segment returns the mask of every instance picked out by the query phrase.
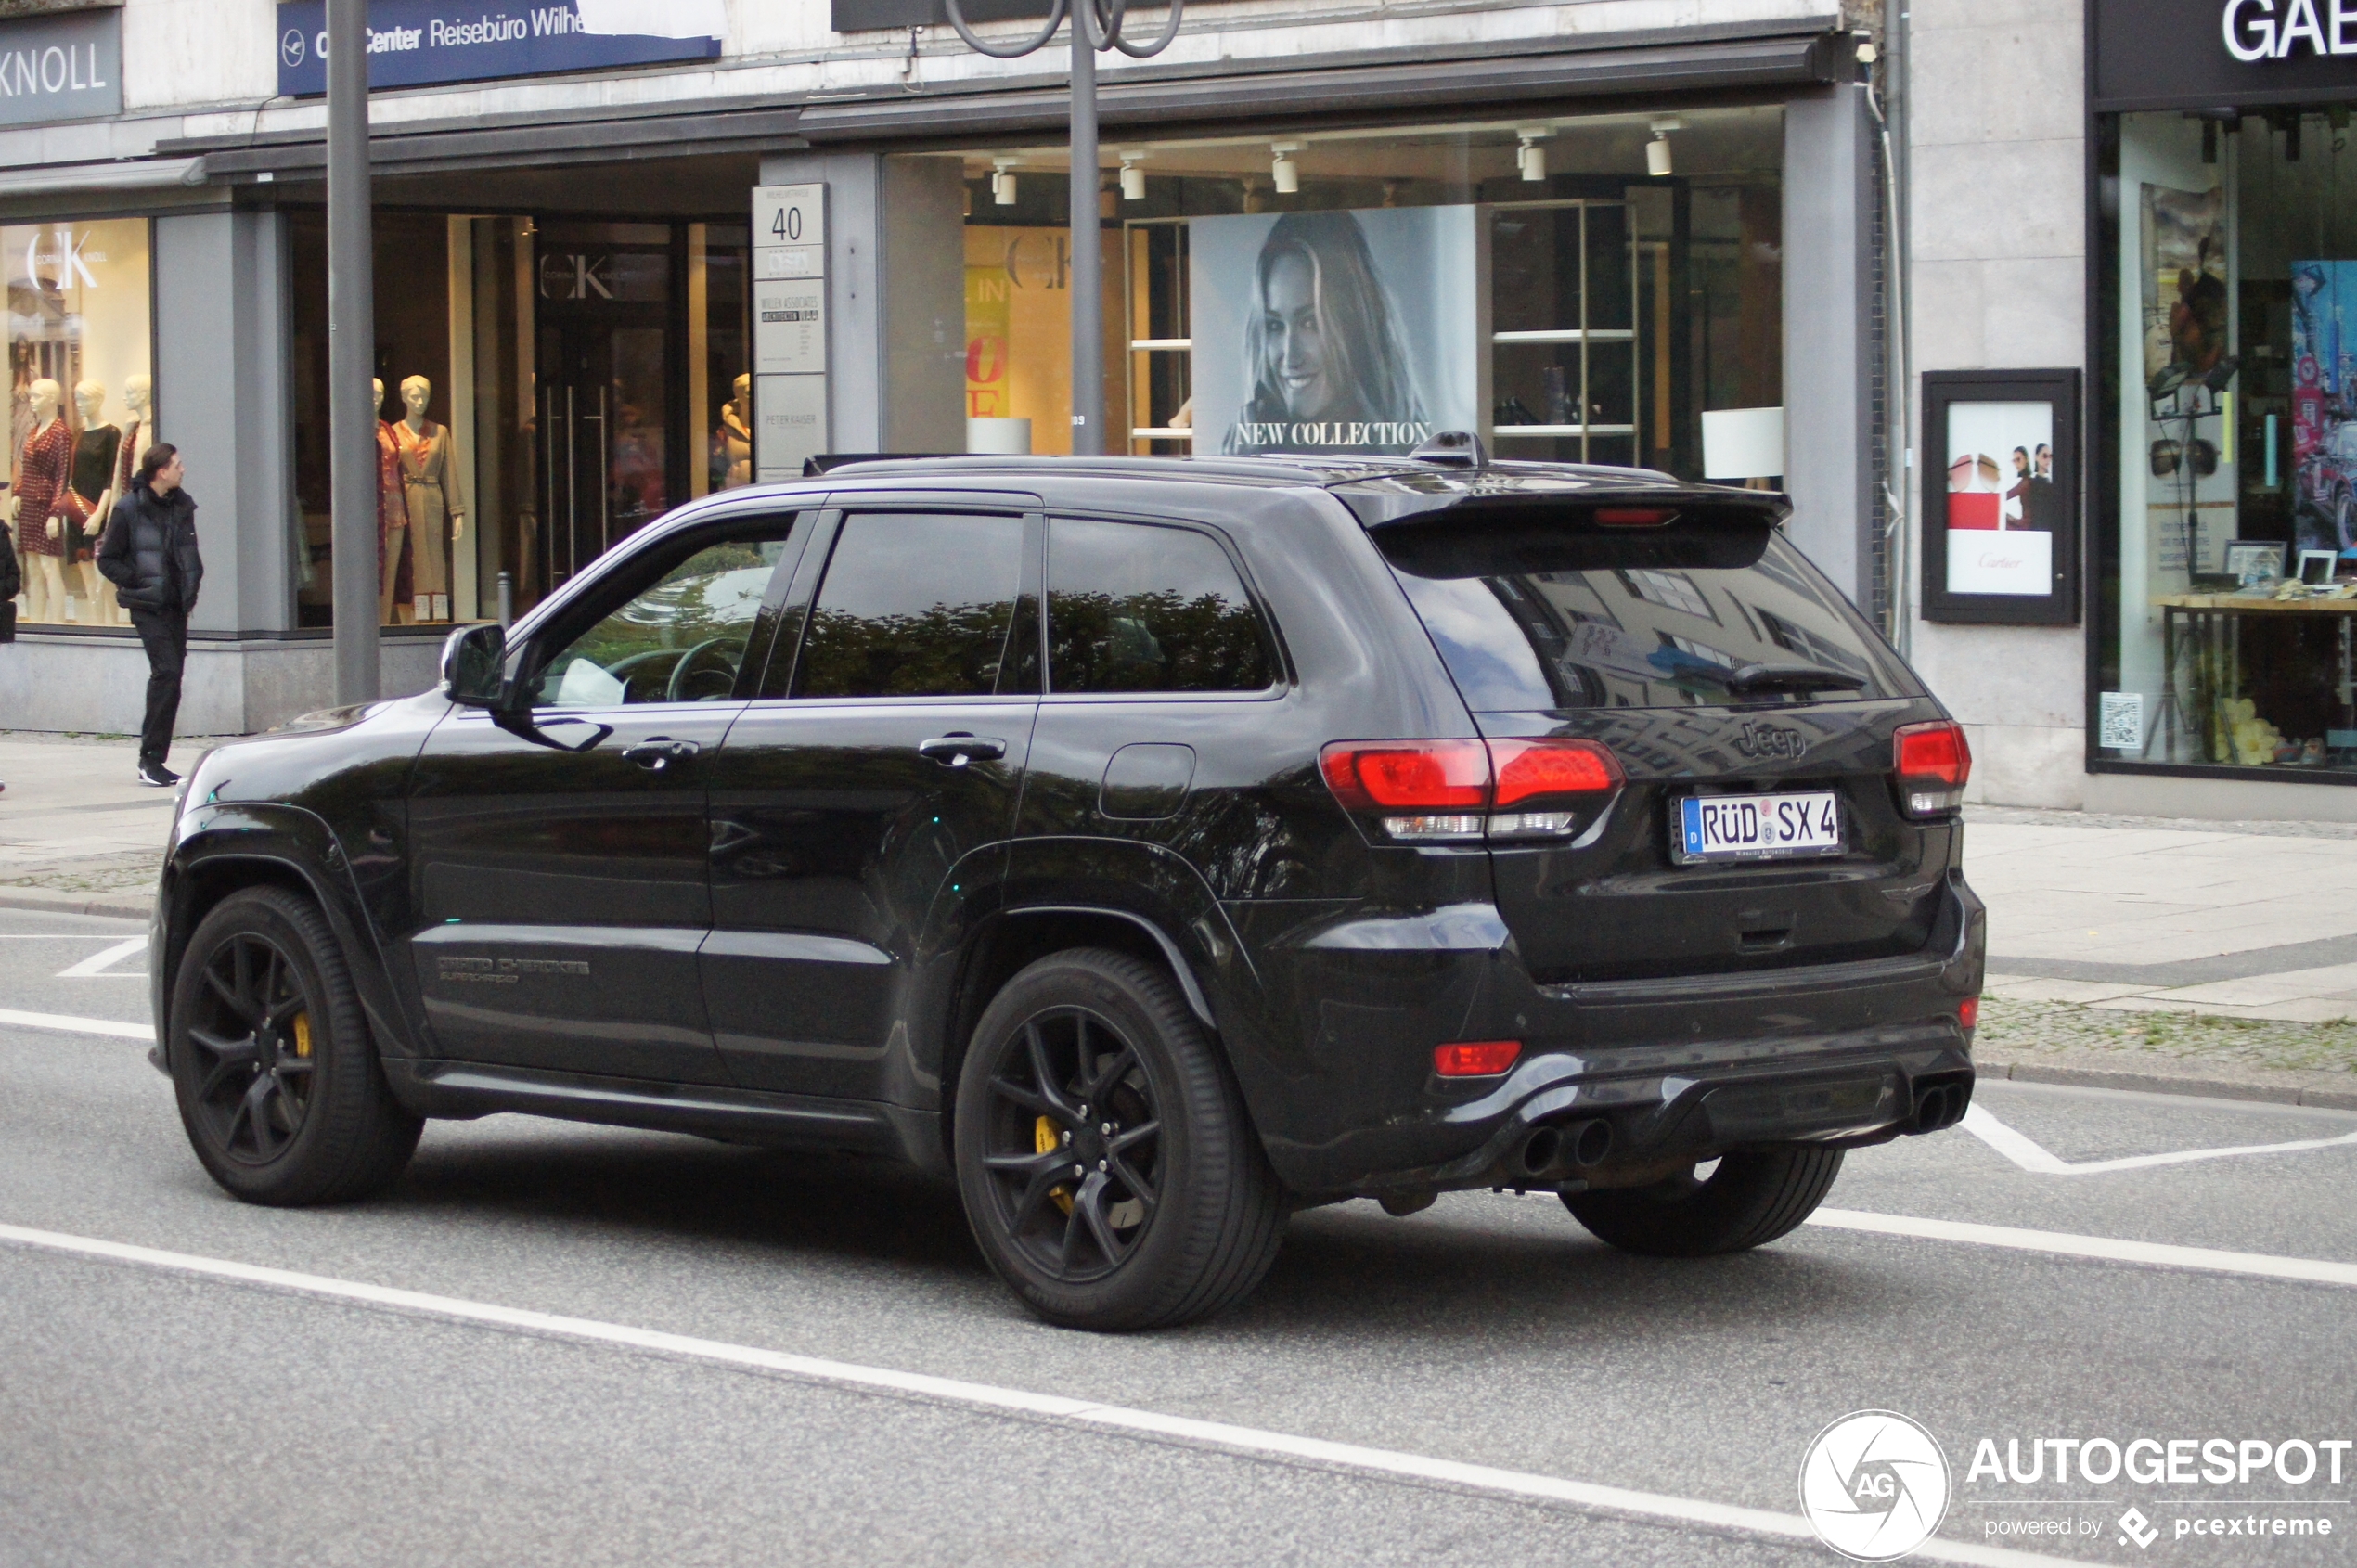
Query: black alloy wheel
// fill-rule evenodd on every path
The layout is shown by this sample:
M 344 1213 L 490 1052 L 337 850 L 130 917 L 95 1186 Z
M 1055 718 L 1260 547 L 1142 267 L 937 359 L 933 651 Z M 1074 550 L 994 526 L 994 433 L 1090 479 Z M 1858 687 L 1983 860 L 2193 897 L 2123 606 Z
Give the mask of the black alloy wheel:
M 245 1201 L 276 1205 L 298 1205 L 343 1201 L 374 1193 L 396 1179 L 415 1148 L 422 1124 L 393 1100 L 333 932 L 316 906 L 287 890 L 264 886 L 228 896 L 198 925 L 174 977 L 165 1047 L 183 1123 L 197 1158 L 222 1187 Z
M 1083 948 L 1043 958 L 1009 981 L 983 1015 L 960 1071 L 954 1125 L 955 1162 L 971 1227 L 993 1268 L 1037 1314 L 1060 1325 L 1110 1330 L 1171 1326 L 1219 1311 L 1249 1292 L 1270 1266 L 1282 1238 L 1283 1199 L 1217 1047 L 1161 969 L 1120 953 Z
M 1035 1268 L 1063 1284 L 1102 1279 L 1133 1253 L 1159 1201 L 1161 1121 L 1154 1090 L 1131 1046 L 1110 1021 L 1080 1007 L 1044 1009 L 1019 1025 L 1020 1047 L 987 1081 L 993 1104 L 985 1133 L 985 1164 L 993 1178 L 996 1215 L 1002 1231 Z
M 311 1016 L 318 1004 L 307 995 L 292 958 L 272 933 L 240 930 L 213 948 L 200 972 L 201 985 L 184 1029 L 196 1053 L 192 1109 L 213 1145 L 225 1158 L 241 1165 L 264 1166 L 278 1156 L 302 1130 L 311 1107 L 316 1063 Z

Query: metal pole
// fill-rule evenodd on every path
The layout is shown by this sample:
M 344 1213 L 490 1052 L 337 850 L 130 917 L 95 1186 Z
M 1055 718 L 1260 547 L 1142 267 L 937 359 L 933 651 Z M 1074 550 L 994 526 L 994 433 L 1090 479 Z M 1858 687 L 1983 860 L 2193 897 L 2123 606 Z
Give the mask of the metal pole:
M 1107 449 L 1105 431 L 1101 254 L 1099 206 L 1099 146 L 1096 85 L 1096 55 L 1082 17 L 1075 14 L 1072 24 L 1071 72 L 1072 85 L 1070 175 L 1072 414 L 1072 452 L 1079 456 L 1102 455 Z M 1077 0 L 1086 6 L 1095 0 Z
M 496 611 L 498 624 L 504 629 L 512 625 L 514 618 L 514 578 L 511 571 L 502 570 L 497 573 Z
M 327 234 L 328 242 L 333 640 L 337 703 L 366 702 L 380 696 L 378 411 L 370 406 L 373 363 L 373 269 L 368 138 L 367 0 L 327 0 L 328 60 Z

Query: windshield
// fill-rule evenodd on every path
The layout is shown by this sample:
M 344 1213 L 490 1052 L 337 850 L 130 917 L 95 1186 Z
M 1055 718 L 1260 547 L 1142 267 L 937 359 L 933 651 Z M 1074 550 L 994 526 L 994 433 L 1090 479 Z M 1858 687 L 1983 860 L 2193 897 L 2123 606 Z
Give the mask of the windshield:
M 1609 536 L 1529 527 L 1462 533 L 1441 526 L 1376 530 L 1375 536 L 1472 710 L 1478 712 L 1620 707 L 1646 708 L 1850 701 L 1920 695 L 1920 689 L 1856 612 L 1780 535 L 1750 529 L 1717 537 Z

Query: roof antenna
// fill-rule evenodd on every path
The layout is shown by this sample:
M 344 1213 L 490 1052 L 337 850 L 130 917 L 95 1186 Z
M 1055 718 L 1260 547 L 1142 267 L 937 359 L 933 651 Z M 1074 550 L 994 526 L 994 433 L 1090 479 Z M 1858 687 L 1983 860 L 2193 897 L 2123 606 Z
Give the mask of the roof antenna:
M 1457 468 L 1484 469 L 1490 465 L 1488 455 L 1476 432 L 1463 431 L 1444 431 L 1436 432 L 1410 453 L 1410 460 Z

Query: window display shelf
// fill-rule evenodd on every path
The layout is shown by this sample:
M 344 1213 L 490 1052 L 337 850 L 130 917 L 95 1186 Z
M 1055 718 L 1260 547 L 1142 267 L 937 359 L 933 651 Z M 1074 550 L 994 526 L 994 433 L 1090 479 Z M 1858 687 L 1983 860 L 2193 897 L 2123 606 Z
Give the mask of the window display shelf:
M 1497 331 L 1492 334 L 1492 342 L 1499 344 L 1527 343 L 1546 344 L 1571 343 L 1634 342 L 1636 335 L 1633 329 L 1607 328 L 1552 328 L 1545 329 Z
M 1131 440 L 1180 440 L 1192 442 L 1195 432 L 1190 428 L 1133 428 L 1130 432 Z
M 1521 424 L 1493 426 L 1493 435 L 1499 438 L 1579 438 L 1585 436 L 1625 436 L 1634 434 L 1636 428 L 1633 424 Z

